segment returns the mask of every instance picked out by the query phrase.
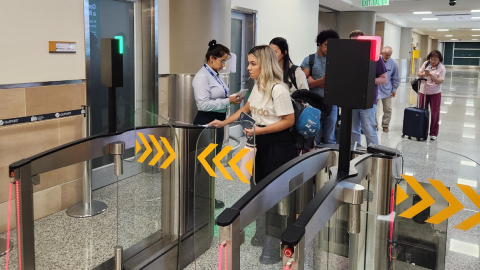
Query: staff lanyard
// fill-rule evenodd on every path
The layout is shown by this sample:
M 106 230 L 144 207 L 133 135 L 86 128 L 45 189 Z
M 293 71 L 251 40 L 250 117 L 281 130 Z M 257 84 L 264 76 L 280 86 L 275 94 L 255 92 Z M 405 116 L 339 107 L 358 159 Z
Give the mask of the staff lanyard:
M 228 90 L 226 86 L 218 77 L 214 75 L 210 68 L 209 69 L 205 63 L 204 66 L 205 68 L 214 78 L 222 87 L 225 93 L 225 96 L 227 99 L 228 95 Z

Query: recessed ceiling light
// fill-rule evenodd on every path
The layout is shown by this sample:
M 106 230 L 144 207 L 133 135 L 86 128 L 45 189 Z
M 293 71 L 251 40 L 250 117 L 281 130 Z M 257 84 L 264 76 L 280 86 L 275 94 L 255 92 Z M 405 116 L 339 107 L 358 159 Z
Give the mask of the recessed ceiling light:
M 472 20 L 476 20 L 480 19 L 480 17 L 471 17 Z
M 453 35 L 446 35 L 446 37 L 453 37 Z
M 472 37 L 480 37 L 480 35 L 472 35 Z
M 455 41 L 459 39 L 450 39 Z
M 432 12 L 430 11 L 416 11 L 418 12 L 414 12 L 412 13 L 416 15 L 425 14 L 432 14 Z
M 437 31 L 449 31 L 449 29 L 437 29 Z M 472 28 L 472 30 L 473 30 L 473 29 Z
M 472 13 L 480 13 L 480 10 L 471 10 Z
M 473 31 L 480 31 L 480 29 L 470 29 Z
M 422 18 L 422 20 L 430 20 L 428 21 L 438 20 L 438 18 Z M 473 20 L 473 17 L 472 18 Z

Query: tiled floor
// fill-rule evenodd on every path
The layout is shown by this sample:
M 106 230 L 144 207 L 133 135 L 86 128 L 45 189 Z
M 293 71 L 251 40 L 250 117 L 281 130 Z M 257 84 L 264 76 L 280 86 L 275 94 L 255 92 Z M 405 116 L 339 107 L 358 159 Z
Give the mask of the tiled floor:
M 480 107 L 479 90 L 479 70 L 455 70 L 448 68 L 446 79 L 443 85 L 440 132 L 437 141 L 426 141 L 418 142 L 401 137 L 403 121 L 403 110 L 414 102 L 407 84 L 402 83 L 393 102 L 394 106 L 389 133 L 378 132 L 380 144 L 401 150 L 405 158 L 404 174 L 413 175 L 419 182 L 428 182 L 428 179 L 438 179 L 449 188 L 455 196 L 466 208 L 450 218 L 448 222 L 445 269 L 452 270 L 479 269 L 480 261 L 480 225 L 468 231 L 457 230 L 453 227 L 472 215 L 477 214 L 479 210 L 455 184 L 459 183 L 471 186 L 479 194 L 480 164 L 479 139 L 476 135 L 480 120 L 475 114 Z M 119 201 L 120 211 L 117 205 L 117 185 L 112 185 L 93 193 L 95 199 L 105 201 L 109 207 L 104 214 L 88 219 L 75 219 L 67 217 L 64 210 L 35 222 L 37 262 L 37 269 L 89 269 L 110 258 L 117 242 L 127 247 L 160 228 L 160 201 L 158 200 L 161 187 L 161 180 L 140 175 L 121 182 L 118 192 L 125 198 L 133 198 Z M 326 252 L 320 248 L 317 239 L 307 249 L 307 269 L 347 269 L 347 260 L 343 257 Z M 256 231 L 254 222 L 246 228 L 246 241 L 241 247 L 241 261 L 242 269 L 280 269 L 280 263 L 268 265 L 260 264 L 259 259 L 263 248 L 251 246 L 250 240 Z M 216 198 L 224 201 L 228 208 L 249 190 L 249 186 L 235 178 L 233 182 L 220 177 L 216 179 Z M 212 248 L 202 255 L 186 269 L 213 269 L 217 267 L 218 253 L 218 228 L 216 225 Z M 16 269 L 16 250 L 11 252 L 12 260 L 11 269 Z M 0 270 L 4 267 L 5 257 L 0 257 Z M 224 209 L 215 209 L 215 216 L 219 215 Z M 278 249 L 274 242 L 271 249 Z M 17 236 L 13 232 L 12 241 Z M 401 186 L 406 189 L 404 181 Z M 231 169 L 227 169 L 233 177 Z

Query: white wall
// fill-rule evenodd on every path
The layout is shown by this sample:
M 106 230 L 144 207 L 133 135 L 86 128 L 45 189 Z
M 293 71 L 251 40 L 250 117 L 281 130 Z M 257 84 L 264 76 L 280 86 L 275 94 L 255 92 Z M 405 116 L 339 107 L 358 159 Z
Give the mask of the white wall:
M 259 11 L 258 12 L 257 39 L 257 45 L 264 44 L 268 44 L 271 39 L 275 37 L 283 37 L 287 39 L 292 59 L 295 64 L 299 65 L 307 55 L 315 52 L 317 48 L 315 42 L 318 31 L 318 18 L 319 4 L 318 0 L 303 0 L 299 1 L 283 0 L 232 0 L 231 5 Z
M 85 79 L 84 5 L 83 1 L 47 0 L 24 0 L 22 1 L 2 1 L 0 9 L 0 36 L 2 40 L 0 44 L 0 84 L 10 84 L 51 81 Z M 49 53 L 49 41 L 69 41 L 76 42 L 76 53 Z
M 384 35 L 384 40 L 383 42 L 384 46 L 388 46 L 392 47 L 393 52 L 392 54 L 392 58 L 395 59 L 399 59 L 400 52 L 401 34 L 401 27 L 385 22 Z

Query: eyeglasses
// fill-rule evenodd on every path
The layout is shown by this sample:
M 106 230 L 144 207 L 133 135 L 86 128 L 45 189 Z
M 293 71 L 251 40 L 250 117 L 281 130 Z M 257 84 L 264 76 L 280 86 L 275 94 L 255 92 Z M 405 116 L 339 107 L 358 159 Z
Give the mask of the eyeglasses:
M 226 60 L 222 59 L 219 58 L 214 56 L 215 59 L 220 60 L 221 64 L 224 65 L 225 65 L 228 60 L 230 60 L 230 58 L 229 56 Z

